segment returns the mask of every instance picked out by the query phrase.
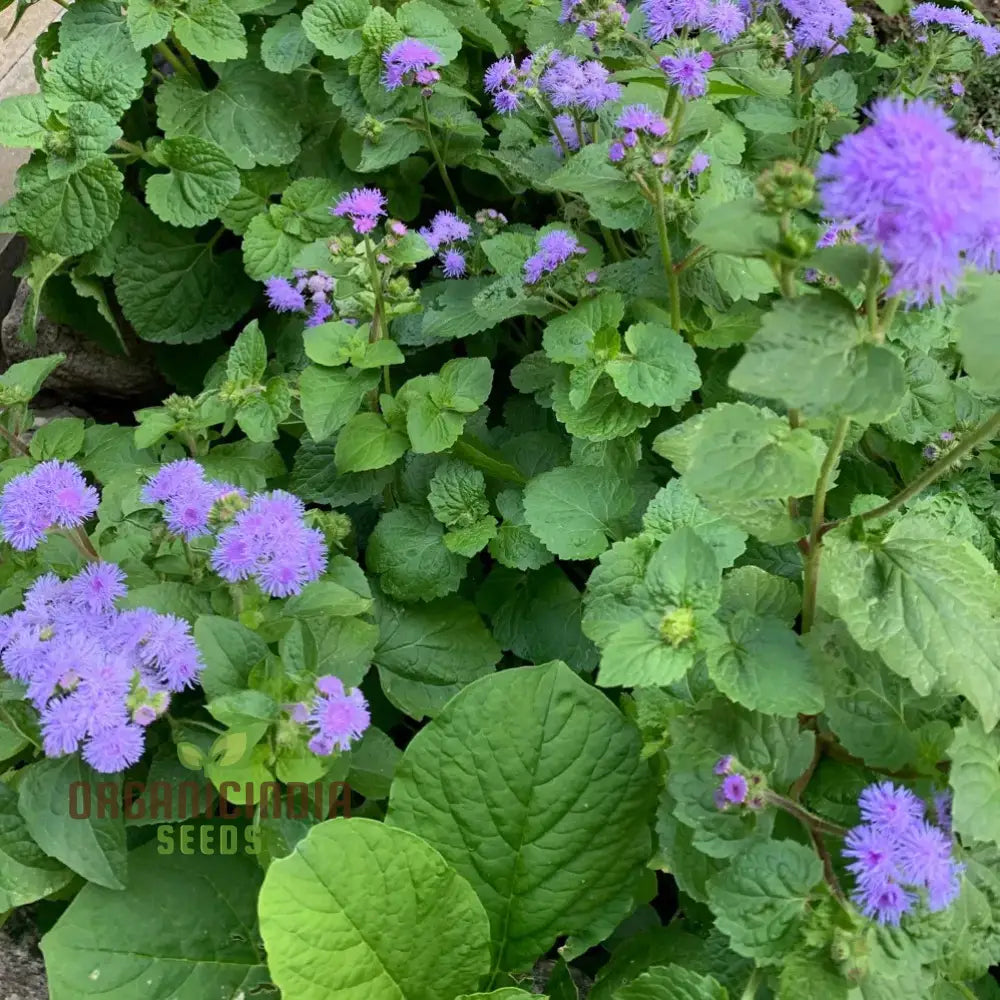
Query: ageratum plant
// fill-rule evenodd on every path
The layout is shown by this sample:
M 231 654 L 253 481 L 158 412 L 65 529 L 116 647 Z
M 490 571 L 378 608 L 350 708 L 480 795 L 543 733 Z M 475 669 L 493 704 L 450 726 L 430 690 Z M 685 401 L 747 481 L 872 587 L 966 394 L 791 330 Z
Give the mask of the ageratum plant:
M 76 0 L 37 43 L 38 94 L 0 101 L 0 142 L 33 150 L 0 220 L 27 239 L 28 339 L 40 312 L 71 313 L 105 345 L 150 340 L 177 392 L 119 422 L 34 418 L 29 405 L 62 356 L 23 361 L 0 376 L 0 913 L 36 902 L 52 999 L 517 1000 L 636 1000 L 992 998 L 1000 946 L 1000 589 L 997 567 L 1000 406 L 1000 153 L 977 98 L 994 78 L 1000 33 L 966 6 L 882 0 L 879 28 L 842 0 L 539 0 L 410 0 L 378 6 L 357 0 Z

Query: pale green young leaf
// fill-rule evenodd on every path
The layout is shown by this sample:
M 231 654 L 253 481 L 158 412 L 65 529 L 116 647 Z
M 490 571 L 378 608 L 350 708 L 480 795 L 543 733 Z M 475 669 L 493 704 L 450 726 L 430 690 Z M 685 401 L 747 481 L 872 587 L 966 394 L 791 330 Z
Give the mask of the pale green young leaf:
M 399 766 L 390 797 L 388 823 L 413 831 L 435 846 L 475 888 L 490 917 L 497 968 L 526 968 L 561 936 L 573 934 L 592 944 L 602 940 L 636 905 L 643 870 L 651 848 L 649 828 L 655 791 L 648 763 L 639 759 L 639 734 L 612 703 L 562 664 L 556 662 L 538 667 L 504 671 L 468 686 L 410 743 Z M 470 762 L 466 769 L 445 766 L 456 757 Z M 464 803 L 460 811 L 448 805 L 457 797 Z M 568 802 L 578 802 L 582 808 L 566 809 Z M 485 855 L 493 859 L 487 867 L 480 863 Z
M 314 826 L 289 855 L 270 864 L 259 898 L 261 931 L 273 980 L 285 995 L 305 1000 L 329 1000 L 330 996 L 355 994 L 360 981 L 369 1000 L 397 1000 L 401 997 L 418 997 L 422 1000 L 452 1000 L 458 994 L 474 989 L 490 969 L 488 918 L 469 883 L 427 842 L 409 833 L 372 820 L 339 818 Z M 318 936 L 302 937 L 303 920 L 307 920 Z
M 593 358 L 595 343 L 595 335 L 600 332 L 616 332 L 624 314 L 624 302 L 617 292 L 609 292 L 583 301 L 567 312 L 560 315 L 547 322 L 543 335 L 543 345 L 545 352 L 552 361 L 573 365 L 581 364 Z
M 790 429 L 787 420 L 767 409 L 740 402 L 721 404 L 658 436 L 653 445 L 655 451 L 674 462 L 676 468 L 685 475 L 688 486 L 704 500 L 743 501 L 784 498 L 812 494 L 827 447 L 819 437 L 801 428 Z
M 953 793 L 952 816 L 955 829 L 963 839 L 1000 843 L 1000 732 L 986 732 L 981 721 L 965 719 L 956 730 L 947 754 L 952 762 L 949 783 Z
M 342 321 L 326 322 L 316 327 L 306 329 L 303 333 L 303 346 L 307 357 L 317 364 L 325 366 L 338 366 L 346 364 L 354 354 L 364 350 L 366 340 L 357 326 L 353 326 Z
M 73 458 L 82 450 L 84 442 L 84 421 L 79 418 L 67 417 L 52 420 L 41 426 L 32 434 L 29 449 L 32 456 L 40 461 L 55 459 L 67 460 Z
M 44 148 L 47 134 L 47 124 L 51 113 L 40 93 L 6 97 L 0 101 L 0 145 L 15 148 L 25 148 L 40 149 Z
M 811 894 L 824 874 L 820 860 L 812 848 L 787 840 L 773 840 L 755 845 L 732 861 L 728 869 L 708 880 L 709 905 L 715 914 L 717 927 L 729 936 L 733 950 L 764 965 L 779 964 L 794 944 L 807 911 Z
M 781 621 L 788 625 L 793 625 L 801 610 L 802 596 L 797 583 L 785 577 L 773 575 L 755 565 L 744 565 L 727 574 L 724 580 L 721 606 L 723 615 L 743 611 Z
M 309 365 L 300 376 L 300 393 L 303 411 L 303 418 L 312 437 L 316 442 L 324 441 L 339 430 L 357 411 L 365 394 L 378 385 L 378 373 L 354 369 L 332 370 Z
M 608 478 L 601 470 L 591 467 L 565 467 L 551 470 L 533 478 L 524 489 L 523 502 L 526 521 L 535 535 L 557 556 L 568 559 L 589 559 L 598 557 L 608 546 L 608 536 L 617 537 L 634 503 L 633 491 L 627 482 Z
M 698 650 L 693 639 L 707 628 L 711 628 L 711 619 L 699 620 L 697 615 L 690 619 L 691 637 L 677 643 L 671 642 L 662 635 L 655 621 L 650 616 L 628 620 L 614 631 L 601 650 L 601 660 L 597 683 L 605 687 L 666 687 L 682 679 L 694 665 Z
M 226 378 L 232 380 L 245 380 L 252 383 L 259 383 L 263 377 L 267 364 L 267 345 L 256 321 L 252 321 L 241 332 L 228 353 L 226 364 Z
M 959 334 L 958 348 L 961 352 L 965 369 L 974 383 L 981 391 L 992 394 L 1000 391 L 1000 354 L 995 337 L 991 336 L 1000 307 L 1000 279 L 997 275 L 976 273 L 970 280 L 969 293 L 958 310 L 957 319 Z
M 569 434 L 592 441 L 605 441 L 627 436 L 650 423 L 657 411 L 653 408 L 634 403 L 622 397 L 609 377 L 597 370 L 596 379 L 585 401 L 577 403 L 574 399 L 574 389 L 568 368 L 560 367 L 552 387 L 553 410 L 558 420 L 563 423 Z
M 306 37 L 300 16 L 294 12 L 282 16 L 264 32 L 261 41 L 261 58 L 266 68 L 272 72 L 288 74 L 309 63 L 317 51 L 315 45 Z
M 163 140 L 152 152 L 158 165 L 168 167 L 168 172 L 150 175 L 146 185 L 147 202 L 155 214 L 165 222 L 182 227 L 196 227 L 214 219 L 239 191 L 241 182 L 236 167 L 222 149 L 213 142 L 191 136 Z
M 366 0 L 317 0 L 306 7 L 302 14 L 302 28 L 308 40 L 326 55 L 341 59 L 346 59 L 359 53 L 362 47 L 362 37 L 361 30 L 369 13 L 370 7 Z
M 451 460 L 442 463 L 431 477 L 428 502 L 436 518 L 443 524 L 450 527 L 469 527 L 487 515 L 490 509 L 486 497 L 486 485 L 483 473 L 464 462 Z
M 702 383 L 694 351 L 677 332 L 653 323 L 638 323 L 626 330 L 625 339 L 630 354 L 622 354 L 606 363 L 605 369 L 621 395 L 633 402 L 649 406 L 662 406 L 678 409 Z
M 196 57 L 217 63 L 245 58 L 247 54 L 246 34 L 239 16 L 224 0 L 186 0 L 185 4 L 177 11 L 173 26 L 177 39 Z
M 368 412 L 354 415 L 341 430 L 337 438 L 335 456 L 338 471 L 343 473 L 360 472 L 377 469 L 393 464 L 406 452 L 409 442 L 406 434 L 390 428 L 381 414 Z
M 191 135 L 215 142 L 239 168 L 246 170 L 258 165 L 278 166 L 291 162 L 300 152 L 301 127 L 298 119 L 287 112 L 296 102 L 295 92 L 285 77 L 271 73 L 257 62 L 246 60 L 219 65 L 217 84 L 212 90 L 205 91 L 180 78 L 171 78 L 158 89 L 156 98 L 158 121 L 167 138 Z
M 0 376 L 0 393 L 9 398 L 4 402 L 15 403 L 27 403 L 35 396 L 48 376 L 61 364 L 66 360 L 66 354 L 59 353 L 16 363 L 7 368 Z
M 466 575 L 468 560 L 449 551 L 443 542 L 444 528 L 426 508 L 409 505 L 402 505 L 383 514 L 370 537 L 366 558 L 368 568 L 379 575 L 382 588 L 391 596 L 404 601 L 428 601 L 455 592 Z
M 859 325 L 853 305 L 844 298 L 829 292 L 817 295 L 805 295 L 776 303 L 765 317 L 759 330 L 747 344 L 745 353 L 729 377 L 730 385 L 741 392 L 781 400 L 786 406 L 813 413 L 850 417 L 866 423 L 890 417 L 902 403 L 904 388 L 903 362 L 895 351 L 873 343 Z

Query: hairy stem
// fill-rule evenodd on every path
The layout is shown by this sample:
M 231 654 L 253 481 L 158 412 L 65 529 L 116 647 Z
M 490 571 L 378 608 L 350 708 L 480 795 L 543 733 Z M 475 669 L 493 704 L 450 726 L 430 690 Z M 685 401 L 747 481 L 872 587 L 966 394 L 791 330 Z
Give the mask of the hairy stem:
M 463 213 L 462 206 L 448 174 L 446 167 L 435 139 L 429 113 L 428 99 L 423 97 L 422 104 L 423 119 L 428 145 L 436 164 L 443 183 L 450 197 L 457 212 Z
M 872 255 L 866 282 L 866 317 L 869 333 L 873 341 L 877 343 L 883 342 L 885 334 L 879 323 L 878 303 L 880 290 L 881 266 L 881 253 L 876 250 Z
M 859 515 L 862 520 L 867 520 L 885 516 L 906 504 L 939 478 L 978 446 L 990 440 L 1000 432 L 1000 409 L 967 434 L 956 446 L 946 452 L 916 479 L 888 502 L 879 507 Z M 822 535 L 843 523 L 844 519 L 823 524 L 821 531 Z
M 798 803 L 787 797 L 769 790 L 765 794 L 765 799 L 767 803 L 781 809 L 796 818 L 810 831 L 814 830 L 829 835 L 843 837 L 848 832 L 846 828 L 813 813 Z
M 382 276 L 375 253 L 374 246 L 369 236 L 365 235 L 364 239 L 366 256 L 375 302 L 373 315 L 370 327 L 369 342 L 375 343 L 382 339 L 384 334 L 385 310 L 382 286 Z M 383 366 L 383 381 L 386 393 L 391 393 L 391 379 L 389 366 Z M 373 390 L 375 404 L 373 408 L 377 413 L 377 390 Z
M 850 424 L 850 418 L 842 417 L 837 423 L 832 440 L 822 465 L 815 489 L 809 539 L 809 548 L 805 566 L 803 606 L 802 613 L 802 634 L 808 633 L 814 624 L 821 557 L 825 504 L 831 477 L 843 449 Z
M 662 184 L 657 183 L 655 188 L 657 229 L 662 260 L 669 291 L 671 325 L 676 332 L 681 332 L 682 328 L 680 305 L 680 299 L 679 276 L 674 267 L 668 231 Z
M 184 79 L 192 80 L 192 82 L 201 82 L 196 78 L 192 78 L 191 74 L 178 57 L 165 42 L 160 42 L 155 44 L 154 48 L 168 63 L 173 69 L 176 75 Z

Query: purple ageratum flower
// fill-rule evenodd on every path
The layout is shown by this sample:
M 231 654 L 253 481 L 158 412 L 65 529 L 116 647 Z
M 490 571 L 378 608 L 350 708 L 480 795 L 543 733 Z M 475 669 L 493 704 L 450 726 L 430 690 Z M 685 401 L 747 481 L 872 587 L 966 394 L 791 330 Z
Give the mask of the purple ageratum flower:
M 911 303 L 941 302 L 944 293 L 954 293 L 967 264 L 994 271 L 1000 246 L 1000 169 L 990 149 L 983 144 L 958 138 L 951 131 L 953 124 L 941 109 L 926 101 L 883 99 L 872 105 L 872 125 L 842 140 L 835 152 L 822 156 L 817 170 L 825 215 L 855 228 L 857 243 L 880 250 L 894 272 L 889 294 L 904 294 Z
M 744 776 L 740 774 L 729 774 L 723 781 L 721 787 L 722 794 L 728 804 L 742 804 L 746 799 L 748 791 L 748 785 Z
M 45 754 L 59 756 L 82 749 L 84 758 L 100 771 L 112 774 L 139 760 L 145 743 L 141 726 L 149 724 L 166 709 L 170 694 L 192 684 L 203 666 L 187 622 L 143 608 L 118 612 L 114 603 L 126 593 L 120 568 L 101 562 L 87 568 L 65 583 L 50 574 L 39 578 L 25 594 L 23 608 L 0 618 L 0 662 L 8 674 L 27 685 L 29 699 L 39 711 Z
M 852 897 L 861 908 L 864 915 L 872 919 L 877 919 L 879 923 L 898 926 L 902 916 L 912 909 L 916 901 L 914 894 L 905 890 L 898 883 L 886 881 L 859 888 Z
M 163 503 L 166 524 L 172 533 L 188 541 L 210 532 L 209 517 L 216 502 L 226 495 L 243 492 L 231 484 L 215 480 L 207 480 L 202 467 L 192 459 L 182 459 L 166 464 L 147 484 L 140 495 L 143 502 L 149 504 Z
M 837 40 L 847 34 L 853 24 L 854 16 L 849 6 L 842 0 L 780 0 L 781 5 L 797 22 L 792 32 L 795 45 L 799 48 L 818 48 L 824 50 L 832 50 L 833 54 L 844 51 L 843 47 L 837 44 Z
M 961 80 L 956 79 L 951 82 L 949 89 L 953 96 L 958 97 L 963 97 L 966 91 L 964 85 Z
M 14 548 L 22 552 L 34 549 L 44 538 L 47 531 L 53 527 L 66 528 L 78 527 L 96 511 L 100 499 L 97 490 L 87 484 L 79 468 L 74 463 L 50 460 L 12 478 L 0 492 L 0 534 Z
M 532 61 L 531 57 L 525 58 L 519 66 L 513 58 L 508 56 L 496 61 L 487 68 L 484 75 L 484 88 L 492 97 L 495 109 L 502 114 L 509 114 L 518 110 L 522 103 L 527 79 L 531 73 Z
M 550 137 L 550 142 L 557 156 L 562 157 L 564 147 L 570 151 L 577 151 L 581 146 L 581 133 L 575 121 L 571 115 L 562 113 L 553 118 L 555 130 Z M 583 142 L 589 142 L 590 136 L 584 131 Z
M 439 211 L 432 219 L 430 225 L 418 230 L 419 235 L 425 240 L 432 251 L 436 252 L 440 249 L 454 243 L 469 240 L 472 236 L 472 230 L 469 224 L 450 211 Z
M 363 235 L 375 228 L 379 218 L 386 215 L 386 197 L 380 190 L 373 188 L 357 188 L 340 198 L 331 210 L 331 215 L 350 218 L 355 232 Z
M 309 749 L 317 755 L 328 756 L 336 750 L 348 751 L 355 740 L 359 739 L 371 723 L 367 702 L 359 688 L 348 692 L 339 678 L 330 674 L 317 678 L 316 686 L 318 693 L 309 709 L 307 723 L 314 734 L 309 743 Z
M 425 86 L 434 83 L 440 79 L 440 75 L 431 68 L 443 63 L 443 57 L 437 50 L 415 38 L 404 38 L 386 51 L 382 56 L 384 66 L 383 83 L 387 90 L 394 90 L 405 84 L 415 82 Z
M 684 98 L 690 100 L 703 96 L 707 91 L 707 73 L 714 63 L 712 55 L 707 52 L 695 52 L 691 50 L 681 50 L 677 56 L 668 56 L 661 59 L 659 64 L 672 84 L 677 87 Z
M 1000 52 L 1000 30 L 990 25 L 980 22 L 971 14 L 959 8 L 945 8 L 933 3 L 919 3 L 910 11 L 910 16 L 915 25 L 925 27 L 936 24 L 947 27 L 953 32 L 964 35 L 978 43 L 982 48 L 987 56 L 993 56 Z
M 732 773 L 733 768 L 735 761 L 734 755 L 724 755 L 718 759 L 713 768 L 713 773 L 717 776 L 724 776 Z
M 706 26 L 719 37 L 722 42 L 729 44 L 742 34 L 747 28 L 748 20 L 746 13 L 735 3 L 724 0 L 715 4 L 709 15 Z
M 692 176 L 697 176 L 707 170 L 711 164 L 711 157 L 707 154 L 703 152 L 697 152 L 692 158 L 688 173 Z
M 443 275 L 447 278 L 460 278 L 466 273 L 466 260 L 463 254 L 459 250 L 449 249 L 441 257 Z
M 609 81 L 610 71 L 596 60 L 583 61 L 556 51 L 551 54 L 550 63 L 539 79 L 539 86 L 554 108 L 595 111 L 609 101 L 617 100 L 621 93 L 620 85 Z
M 859 797 L 859 805 L 863 819 L 876 828 L 897 835 L 907 830 L 914 824 L 923 820 L 925 809 L 924 805 L 910 790 L 887 781 L 868 786 Z
M 623 143 L 618 140 L 610 145 L 608 156 L 611 163 L 618 163 L 625 159 L 626 153 L 626 149 Z
M 903 833 L 898 843 L 898 866 L 903 881 L 912 885 L 924 887 L 928 890 L 928 908 L 935 912 L 945 908 L 956 899 L 960 892 L 960 875 L 964 867 L 952 859 L 952 839 L 938 827 L 925 822 L 919 822 Z
M 660 138 L 666 135 L 670 125 L 663 116 L 654 112 L 644 104 L 636 104 L 625 107 L 618 116 L 615 122 L 616 127 L 629 132 L 640 132 L 653 137 Z
M 286 278 L 275 276 L 268 279 L 265 283 L 265 290 L 269 306 L 277 312 L 296 312 L 305 310 L 305 299 L 302 293 L 295 288 Z
M 895 851 L 896 841 L 890 833 L 867 824 L 863 824 L 848 831 L 842 853 L 845 858 L 851 859 L 845 868 L 853 873 L 861 883 L 867 884 L 873 882 L 881 883 L 893 876 L 896 870 Z
M 553 230 L 540 237 L 538 252 L 529 258 L 524 264 L 525 283 L 530 285 L 538 282 L 545 273 L 550 273 L 577 254 L 586 253 L 585 249 L 580 245 L 573 234 L 565 230 Z
M 333 308 L 326 300 L 315 303 L 306 321 L 305 326 L 309 328 L 313 328 L 321 325 L 328 321 L 333 315 Z
M 305 524 L 304 507 L 296 497 L 281 490 L 253 497 L 249 507 L 236 515 L 232 523 L 221 532 L 211 558 L 213 568 L 226 581 L 235 582 L 253 577 L 264 592 L 274 597 L 285 597 L 299 593 L 306 584 L 318 578 L 325 568 L 327 557 L 323 533 Z

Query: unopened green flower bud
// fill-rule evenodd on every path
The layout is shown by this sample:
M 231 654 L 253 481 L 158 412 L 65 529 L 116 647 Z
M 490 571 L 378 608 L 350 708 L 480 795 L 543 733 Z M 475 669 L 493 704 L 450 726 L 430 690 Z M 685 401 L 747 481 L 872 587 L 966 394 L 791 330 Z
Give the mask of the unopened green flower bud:
M 659 629 L 661 637 L 675 647 L 679 646 L 693 638 L 695 634 L 695 617 L 692 609 L 684 607 L 676 609 L 666 614 L 662 620 Z
M 810 170 L 792 161 L 781 161 L 761 175 L 757 183 L 758 192 L 765 203 L 769 211 L 779 214 L 804 208 L 811 203 L 815 195 L 815 177 Z

